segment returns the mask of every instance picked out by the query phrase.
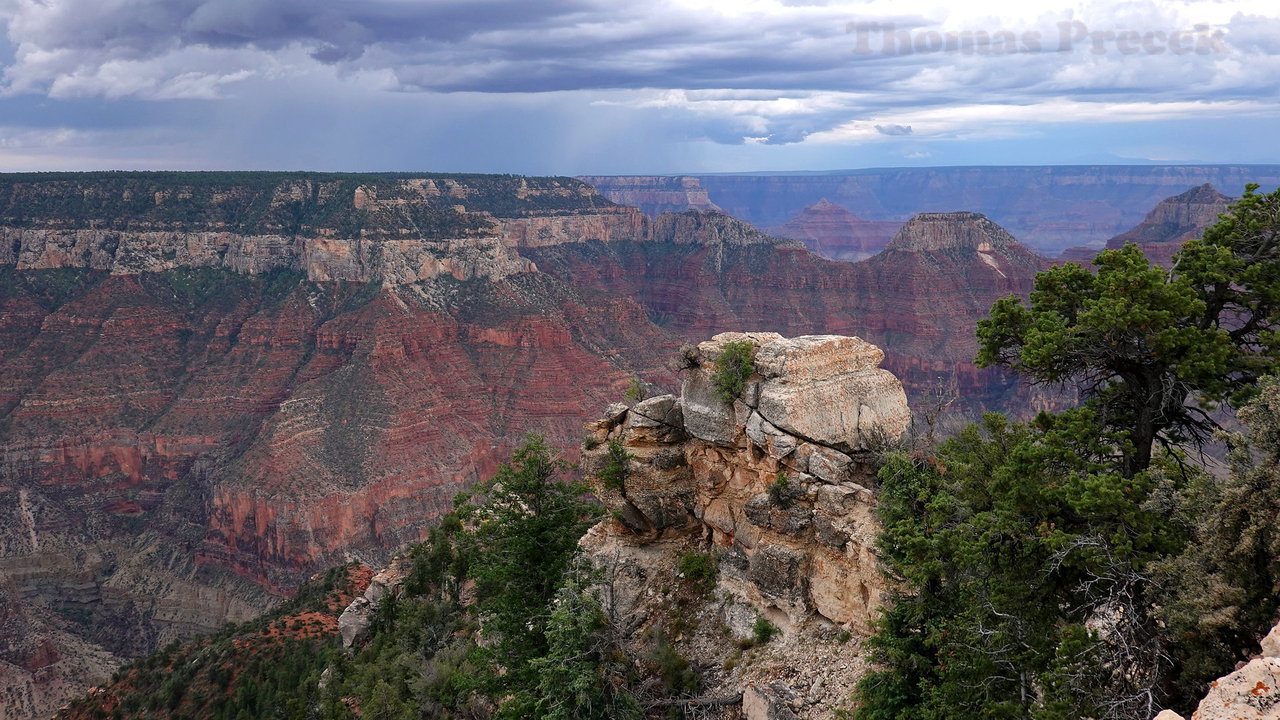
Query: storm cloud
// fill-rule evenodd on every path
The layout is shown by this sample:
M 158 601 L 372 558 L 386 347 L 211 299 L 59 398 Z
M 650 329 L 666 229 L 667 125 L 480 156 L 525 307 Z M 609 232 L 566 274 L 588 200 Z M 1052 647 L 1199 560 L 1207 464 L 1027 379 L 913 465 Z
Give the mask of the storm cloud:
M 1077 2 L 1052 10 L 1007 0 L 953 8 L 917 0 L 856 2 L 787 0 L 660 0 L 642 5 L 580 0 L 0 0 L 0 18 L 7 41 L 0 44 L 0 122 L 0 149 L 61 137 L 59 129 L 85 134 L 102 128 L 49 127 L 49 112 L 33 112 L 21 99 L 125 105 L 210 103 L 209 117 L 260 111 L 263 103 L 315 101 L 333 111 L 398 103 L 374 95 L 415 95 L 420 111 L 467 114 L 466 107 L 525 106 L 530 96 L 546 97 L 535 104 L 548 118 L 607 114 L 616 130 L 660 136 L 662 142 L 706 142 L 733 147 L 894 145 L 902 158 L 932 157 L 919 144 L 1042 134 L 1064 124 L 1102 125 L 1280 116 L 1280 12 L 1261 0 Z

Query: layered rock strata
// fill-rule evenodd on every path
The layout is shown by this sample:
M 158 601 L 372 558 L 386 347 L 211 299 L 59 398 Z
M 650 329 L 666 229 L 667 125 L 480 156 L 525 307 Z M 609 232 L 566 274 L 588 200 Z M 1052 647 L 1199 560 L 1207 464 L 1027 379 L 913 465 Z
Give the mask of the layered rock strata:
M 607 443 L 618 440 L 631 456 L 623 488 L 602 488 L 602 497 L 618 520 L 597 531 L 597 556 L 607 556 L 610 543 L 646 545 L 679 534 L 705 538 L 721 555 L 721 585 L 761 612 L 774 614 L 786 627 L 798 627 L 814 617 L 865 633 L 883 588 L 870 548 L 875 534 L 871 473 L 866 453 L 875 445 L 897 439 L 907 428 L 911 418 L 902 386 L 892 374 L 878 367 L 884 356 L 878 348 L 855 337 L 808 336 L 786 339 L 774 333 L 721 333 L 685 355 L 690 365 L 679 396 L 653 397 L 629 408 L 618 407 L 589 429 L 597 449 L 585 453 L 584 468 L 598 470 L 605 461 Z M 716 384 L 716 361 L 729 343 L 749 343 L 754 349 L 754 369 L 741 396 L 727 401 Z

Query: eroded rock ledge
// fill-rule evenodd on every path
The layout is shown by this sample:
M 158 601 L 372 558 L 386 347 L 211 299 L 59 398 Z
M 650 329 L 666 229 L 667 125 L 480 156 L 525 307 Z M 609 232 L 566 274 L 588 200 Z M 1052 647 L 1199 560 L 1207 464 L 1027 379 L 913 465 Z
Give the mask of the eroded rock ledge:
M 880 349 L 854 336 L 808 336 L 786 339 L 775 333 L 723 333 L 684 354 L 689 367 L 679 396 L 652 397 L 631 407 L 612 405 L 605 418 L 590 426 L 583 468 L 596 474 L 606 465 L 609 441 L 619 441 L 631 456 L 623 487 L 599 489 L 615 518 L 594 529 L 587 542 L 597 557 L 604 557 L 624 546 L 658 545 L 673 538 L 692 537 L 711 543 L 720 557 L 718 586 L 787 630 L 814 620 L 866 633 L 884 588 L 871 553 L 875 535 L 869 454 L 875 444 L 903 435 L 911 419 L 902 385 L 892 374 L 878 367 L 884 356 Z M 755 347 L 754 366 L 741 397 L 728 403 L 717 393 L 714 363 L 729 343 L 750 342 Z

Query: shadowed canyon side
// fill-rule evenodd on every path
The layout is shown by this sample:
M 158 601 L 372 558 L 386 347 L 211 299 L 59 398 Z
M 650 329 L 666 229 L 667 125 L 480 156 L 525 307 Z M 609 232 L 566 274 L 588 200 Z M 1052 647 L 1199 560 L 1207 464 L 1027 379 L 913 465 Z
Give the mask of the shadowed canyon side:
M 1066 248 L 1102 242 L 1131 228 L 1142 220 L 1144 211 L 1170 195 L 1207 182 L 1230 194 L 1238 194 L 1248 182 L 1259 182 L 1266 190 L 1280 185 L 1280 165 L 1083 165 L 1079 166 L 1049 166 L 894 168 L 810 173 L 701 175 L 694 178 L 707 199 L 725 212 L 761 227 L 779 227 L 801 211 L 825 198 L 865 220 L 904 222 L 917 213 L 964 209 L 983 213 L 1041 254 L 1055 256 Z M 672 197 L 662 194 L 671 182 L 671 177 L 627 178 L 593 177 L 587 180 L 612 200 L 627 192 L 630 204 Z M 662 203 L 661 210 L 678 210 L 685 209 Z
M 633 235 L 647 222 L 636 210 L 616 207 L 576 180 L 471 177 L 114 174 L 4 178 L 0 186 L 0 338 L 0 469 L 0 568 L 12 612 L 38 618 L 51 651 L 33 670 L 29 647 L 5 652 L 0 694 L 22 697 L 23 716 L 43 713 L 83 686 L 58 684 L 92 651 L 108 658 L 138 656 L 171 639 L 253 616 L 273 601 L 261 588 L 284 592 L 307 573 L 355 555 L 372 559 L 422 535 L 460 487 L 485 474 L 524 432 L 541 431 L 560 446 L 577 444 L 582 420 L 622 393 L 631 374 L 669 383 L 668 350 L 678 344 L 632 301 L 577 289 L 535 271 L 516 247 Z
M 752 244 L 673 245 L 666 243 L 586 243 L 525 250 L 543 272 L 592 290 L 634 297 L 658 324 L 687 340 L 739 328 L 767 328 L 787 335 L 838 334 L 857 335 L 886 349 L 886 368 L 901 378 L 916 405 L 939 390 L 958 395 L 965 410 L 1008 408 L 1016 396 L 1021 404 L 1044 402 L 1000 372 L 973 368 L 976 351 L 975 325 L 999 296 L 1029 294 L 1036 273 L 1049 262 L 1032 252 L 991 221 L 976 213 L 938 213 L 919 216 L 904 226 L 883 253 L 863 262 L 849 263 L 827 261 L 795 245 L 759 238 Z M 691 212 L 680 216 L 664 215 L 654 223 L 659 227 L 677 217 L 722 226 L 736 222 L 722 215 Z
M 804 209 L 784 225 L 769 230 L 772 234 L 801 241 L 812 251 L 821 256 L 831 260 L 856 261 L 868 258 L 883 250 L 902 224 L 892 221 L 867 221 L 857 217 L 844 208 L 824 199 Z

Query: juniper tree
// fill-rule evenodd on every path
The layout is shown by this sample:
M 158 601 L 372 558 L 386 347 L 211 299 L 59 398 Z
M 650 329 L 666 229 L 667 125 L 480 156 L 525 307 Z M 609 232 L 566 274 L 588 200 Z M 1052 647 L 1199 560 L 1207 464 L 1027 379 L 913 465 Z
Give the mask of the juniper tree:
M 1251 183 L 1243 196 L 1202 238 L 1187 242 L 1175 257 L 1172 271 L 1151 265 L 1135 244 L 1098 253 L 1095 273 L 1075 264 L 1065 264 L 1038 274 L 1028 308 L 1016 297 L 1001 298 L 993 307 L 989 318 L 980 322 L 978 366 L 1005 366 L 1038 382 L 1075 386 L 1083 393 L 1104 427 L 1126 431 L 1128 444 L 1122 447 L 1123 472 L 1130 478 L 1150 465 L 1154 445 L 1202 444 L 1217 426 L 1212 412 L 1219 403 L 1238 404 L 1248 399 L 1257 378 L 1276 369 L 1280 348 L 1280 190 L 1263 195 Z

